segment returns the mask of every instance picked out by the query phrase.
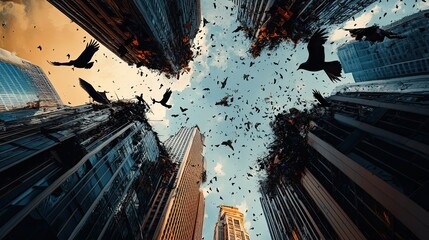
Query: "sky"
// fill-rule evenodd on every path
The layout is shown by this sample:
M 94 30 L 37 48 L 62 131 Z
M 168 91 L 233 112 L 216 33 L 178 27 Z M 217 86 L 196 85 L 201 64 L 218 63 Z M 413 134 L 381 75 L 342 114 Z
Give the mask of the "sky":
M 178 79 L 168 79 L 164 76 L 143 67 L 137 70 L 135 66 L 129 66 L 103 46 L 94 56 L 97 61 L 92 69 L 77 69 L 73 70 L 69 67 L 57 67 L 49 65 L 47 61 L 67 61 L 67 53 L 74 59 L 78 56 L 92 37 L 51 5 L 45 1 L 33 0 L 22 0 L 6 1 L 0 0 L 0 21 L 6 25 L 0 28 L 0 48 L 8 50 L 13 54 L 40 66 L 46 73 L 65 104 L 75 106 L 90 102 L 87 94 L 79 87 L 78 78 L 81 77 L 91 83 L 99 91 L 106 90 L 110 99 L 131 99 L 137 94 L 144 93 L 146 102 L 150 102 L 150 98 L 161 99 L 166 88 L 171 87 L 173 93 L 169 103 L 174 106 L 168 110 L 157 104 L 152 107 L 153 114 L 147 115 L 163 141 L 182 127 L 198 125 L 206 138 L 204 154 L 207 161 L 208 181 L 201 186 L 205 194 L 206 208 L 203 233 L 204 239 L 212 239 L 220 204 L 236 206 L 245 214 L 245 225 L 252 239 L 271 239 L 259 200 L 258 180 L 263 176 L 255 170 L 256 160 L 266 153 L 266 146 L 272 140 L 269 122 L 278 113 L 293 107 L 300 109 L 313 105 L 312 89 L 318 89 L 324 96 L 328 96 L 336 86 L 353 82 L 351 74 L 343 74 L 344 78 L 338 83 L 333 84 L 323 72 L 313 73 L 296 70 L 299 64 L 307 60 L 306 44 L 300 43 L 295 47 L 290 43 L 285 42 L 277 49 L 270 51 L 264 50 L 259 58 L 253 59 L 247 51 L 250 45 L 249 40 L 245 39 L 243 32 L 231 33 L 239 25 L 236 19 L 236 9 L 230 0 L 216 0 L 217 9 L 213 7 L 212 0 L 204 0 L 202 6 L 202 14 L 210 23 L 204 26 L 193 42 L 202 49 L 202 54 L 194 59 L 190 64 L 191 71 L 183 75 Z M 329 40 L 325 45 L 326 61 L 338 60 L 336 49 L 342 44 L 352 39 L 341 29 L 368 26 L 376 23 L 382 26 L 423 9 L 429 8 L 429 1 L 415 0 L 382 0 L 374 3 L 345 23 L 337 26 L 328 26 Z M 233 96 L 234 100 L 230 107 L 216 106 L 215 103 L 227 95 Z M 234 150 L 224 146 L 215 146 L 226 140 L 233 140 Z M 228 77 L 225 89 L 221 89 L 219 83 Z M 218 181 L 208 184 L 214 176 L 218 176 Z M 188 108 L 183 114 L 179 107 Z M 249 75 L 248 80 L 244 79 L 244 74 Z M 171 117 L 177 113 L 179 117 Z

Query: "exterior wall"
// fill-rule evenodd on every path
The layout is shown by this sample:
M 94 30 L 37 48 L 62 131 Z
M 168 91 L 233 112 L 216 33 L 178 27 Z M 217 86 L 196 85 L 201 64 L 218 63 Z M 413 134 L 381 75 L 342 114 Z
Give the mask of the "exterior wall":
M 202 153 L 203 149 L 204 138 L 197 127 L 191 128 L 183 128 L 177 133 L 166 141 L 165 145 L 173 161 L 178 163 L 178 170 L 171 183 L 172 189 L 167 201 L 153 239 L 194 239 L 202 234 L 202 226 L 196 224 L 203 224 L 203 209 L 200 187 L 202 183 L 202 178 L 204 170 L 204 165 Z
M 62 105 L 62 102 L 57 93 L 42 70 L 37 66 L 23 60 L 22 59 L 22 64 L 11 63 L 0 59 L 0 111 L 5 111 L 23 108 L 31 108 L 33 104 L 35 108 L 39 107 L 49 107 Z
M 132 236 L 140 236 L 138 216 L 134 211 L 141 212 L 137 205 L 143 206 L 149 201 L 151 190 L 143 199 L 137 196 L 140 190 L 134 187 L 134 183 L 150 174 L 149 170 L 155 172 L 152 177 L 156 179 L 156 173 L 159 157 L 158 143 L 153 133 L 147 130 L 147 123 L 131 120 L 122 114 L 112 117 L 110 109 L 102 108 L 95 110 L 90 105 L 60 110 L 38 116 L 7 123 L 6 130 L 0 137 L 9 139 L 0 143 L 0 174 L 5 181 L 1 182 L 2 196 L 1 203 L 2 209 L 0 227 L 0 238 L 15 239 L 67 239 L 71 238 L 84 239 L 93 239 L 102 238 L 109 231 L 108 227 L 119 214 L 125 213 L 130 226 L 129 231 L 125 228 L 117 236 L 128 239 Z M 112 106 L 113 112 L 120 113 L 122 106 Z M 154 183 L 146 182 L 147 187 Z
M 48 1 L 84 29 L 105 46 L 129 64 L 135 64 L 168 73 L 177 73 L 187 65 L 192 56 L 190 45 L 198 30 L 201 20 L 201 5 L 200 0 L 160 1 L 136 1 L 132 0 L 120 1 L 113 0 L 100 2 L 94 1 L 78 1 L 50 0 Z
M 244 226 L 244 215 L 236 207 L 221 205 L 219 212 L 218 220 L 215 225 L 214 240 L 250 240 L 249 236 Z
M 271 197 L 263 194 L 261 201 L 271 234 L 273 239 L 291 239 L 295 237 L 310 239 L 424 239 L 429 233 L 429 200 L 427 195 L 429 170 L 427 163 L 429 159 L 429 120 L 428 81 L 427 77 L 411 77 L 407 79 L 390 80 L 383 89 L 381 81 L 351 84 L 339 87 L 334 91 L 335 95 L 328 98 L 330 106 L 324 109 L 311 125 L 314 126 L 307 135 L 310 159 L 300 183 L 277 186 L 275 195 Z
M 429 28 L 425 27 L 429 24 L 429 19 L 424 16 L 429 10 L 425 10 L 402 19 L 394 23 L 383 28 L 383 29 L 406 36 L 408 37 L 404 39 L 385 39 L 384 42 L 372 44 L 366 41 L 353 41 L 340 47 L 338 51 L 339 58 L 346 73 L 352 73 L 356 83 L 357 82 L 397 78 L 410 76 L 425 75 L 429 75 Z
M 292 12 L 292 17 L 289 22 L 286 23 L 288 31 L 292 31 L 291 36 L 296 34 L 302 37 L 310 37 L 315 30 L 321 27 L 333 24 L 338 24 L 342 23 L 371 4 L 377 1 L 375 0 L 323 0 L 319 1 L 305 0 L 301 1 L 287 0 L 233 0 L 238 10 L 238 21 L 244 26 L 251 29 L 249 35 L 253 39 L 257 37 L 260 28 L 270 23 L 270 14 L 268 12 L 272 6 L 285 6 L 288 10 Z

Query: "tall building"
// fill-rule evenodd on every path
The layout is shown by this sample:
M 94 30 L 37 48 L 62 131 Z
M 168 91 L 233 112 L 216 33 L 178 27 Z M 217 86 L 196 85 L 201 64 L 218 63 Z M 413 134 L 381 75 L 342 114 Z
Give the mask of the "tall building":
M 169 181 L 168 186 L 158 191 L 148 212 L 152 213 L 148 215 L 143 224 L 146 239 L 153 239 L 162 240 L 167 239 L 171 240 L 178 239 L 202 239 L 202 234 L 205 206 L 204 197 L 200 187 L 205 180 L 205 164 L 203 155 L 204 137 L 200 132 L 199 128 L 197 126 L 190 128 L 182 128 L 174 135 L 165 141 L 166 148 L 172 160 L 176 165 L 176 170 Z
M 238 208 L 232 206 L 220 205 L 219 208 L 220 208 L 219 213 L 218 220 L 215 224 L 214 235 L 214 240 L 251 240 L 244 226 L 244 214 L 240 212 Z
M 6 50 L 0 49 L 0 111 L 8 111 L 16 109 L 27 108 L 49 107 L 62 105 L 62 102 L 58 94 L 41 68 L 29 62 L 17 57 Z
M 283 166 L 287 169 L 297 169 L 293 174 L 301 177 L 296 181 L 286 180 L 284 175 L 278 176 L 280 180 L 271 193 L 262 188 L 261 203 L 267 220 L 272 239 L 425 239 L 429 233 L 429 200 L 427 192 L 429 176 L 429 82 L 427 78 L 421 81 L 402 82 L 398 80 L 390 82 L 383 88 L 383 82 L 357 83 L 337 88 L 335 94 L 328 98 L 329 106 L 319 106 L 305 112 L 296 111 L 278 117 L 283 121 L 280 127 L 288 125 L 305 144 L 301 149 L 306 149 L 305 155 L 298 154 L 296 149 L 283 149 L 287 154 L 282 156 L 294 156 L 286 162 L 284 157 L 274 156 L 267 168 L 274 173 L 277 166 Z M 295 156 L 305 156 L 308 161 L 294 162 Z M 301 137 L 305 132 L 306 138 Z
M 149 203 L 160 184 L 163 174 L 170 171 L 168 158 L 158 139 L 145 119 L 142 105 L 117 102 L 108 107 L 86 105 L 73 108 L 66 108 L 39 115 L 8 122 L 2 124 L 3 130 L 0 135 L 0 210 L 0 239 L 141 239 L 143 234 L 140 227 L 146 215 Z
M 429 75 L 429 27 L 429 18 L 425 17 L 425 14 L 429 14 L 429 10 L 425 10 L 406 17 L 382 28 L 385 30 L 393 32 L 406 36 L 406 39 L 385 39 L 384 42 L 372 44 L 366 41 L 352 41 L 338 48 L 338 54 L 345 73 L 352 73 L 355 82 L 389 79 L 394 78 L 421 75 Z
M 201 20 L 201 5 L 200 0 L 186 0 L 170 1 L 166 0 L 152 1 L 136 1 L 132 0 L 118 1 L 88 1 L 80 0 L 76 1 L 50 0 L 48 1 L 90 34 L 110 50 L 129 64 L 135 64 L 164 72 L 168 74 L 175 74 L 187 67 L 193 55 L 191 48 L 192 42 L 199 28 Z
M 291 40 L 295 42 L 301 39 L 309 38 L 313 32 L 319 28 L 325 27 L 332 24 L 341 24 L 377 0 L 323 0 L 319 1 L 307 0 L 300 1 L 290 0 L 233 0 L 238 10 L 237 17 L 247 35 L 253 42 L 251 50 L 253 56 L 259 56 L 261 50 L 266 47 L 273 49 L 284 40 Z

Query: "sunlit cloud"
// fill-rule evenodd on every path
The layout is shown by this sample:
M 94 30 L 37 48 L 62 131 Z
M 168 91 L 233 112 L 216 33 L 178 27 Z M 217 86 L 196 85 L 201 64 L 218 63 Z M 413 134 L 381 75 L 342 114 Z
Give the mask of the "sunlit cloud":
M 215 167 L 214 166 L 214 170 L 217 175 L 224 176 L 225 174 L 222 168 L 223 168 L 223 165 L 221 163 L 217 163 Z

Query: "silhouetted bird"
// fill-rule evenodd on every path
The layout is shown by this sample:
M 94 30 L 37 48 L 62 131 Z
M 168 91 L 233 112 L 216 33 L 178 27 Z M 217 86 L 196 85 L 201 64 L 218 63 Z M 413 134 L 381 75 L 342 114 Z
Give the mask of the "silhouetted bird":
M 100 92 L 96 91 L 92 85 L 84 80 L 80 78 L 79 77 L 79 82 L 81 87 L 92 97 L 94 101 L 104 104 L 107 104 L 111 102 L 107 99 L 106 92 Z
M 205 25 L 211 22 L 207 21 L 204 17 L 203 19 L 203 27 L 207 26 Z
M 180 107 L 181 112 L 184 112 L 188 110 L 188 108 L 184 108 Z
M 315 99 L 319 102 L 321 106 L 326 107 L 330 106 L 330 103 L 323 97 L 319 91 L 315 90 L 313 90 L 313 95 Z
M 366 28 L 349 29 L 345 29 L 345 30 L 350 32 L 351 36 L 360 41 L 361 40 L 365 37 L 364 41 L 377 42 L 383 42 L 385 38 L 386 37 L 390 39 L 402 39 L 407 37 L 391 32 L 382 29 L 377 25 L 373 25 L 373 26 Z
M 172 93 L 172 92 L 169 87 L 165 92 L 162 99 L 160 101 L 156 101 L 156 100 L 152 98 L 152 100 L 153 104 L 158 103 L 159 103 L 163 106 L 167 108 L 171 108 L 172 106 L 173 105 L 168 105 L 167 103 Z
M 233 32 L 234 33 L 241 31 L 243 28 L 242 26 L 238 26 Z
M 95 40 L 91 40 L 90 43 L 87 44 L 85 49 L 80 55 L 77 59 L 66 62 L 60 63 L 62 62 L 49 62 L 48 60 L 49 63 L 55 66 L 73 66 L 77 68 L 82 68 L 89 69 L 93 66 L 94 62 L 90 62 L 90 61 L 93 56 L 99 49 L 99 45 Z
M 144 104 L 143 94 L 142 92 L 140 96 L 136 95 L 135 97 L 138 101 L 139 106 L 140 104 Z
M 228 95 L 226 96 L 219 101 L 215 103 L 215 105 L 219 105 L 226 106 L 226 107 L 230 106 L 229 102 L 228 101 L 229 96 Z
M 313 35 L 310 40 L 307 46 L 308 52 L 309 52 L 309 56 L 306 62 L 301 64 L 298 69 L 302 69 L 315 72 L 317 71 L 324 70 L 332 82 L 340 81 L 339 77 L 341 77 L 341 73 L 342 69 L 341 65 L 339 61 L 325 62 L 325 56 L 323 44 L 326 43 L 327 39 L 325 29 L 318 29 Z
M 234 149 L 232 145 L 232 141 L 230 140 L 226 140 L 228 141 L 224 141 L 220 144 L 222 145 L 230 147 L 233 151 Z

